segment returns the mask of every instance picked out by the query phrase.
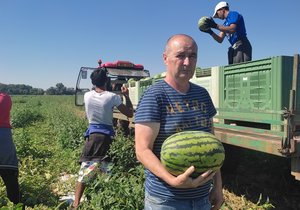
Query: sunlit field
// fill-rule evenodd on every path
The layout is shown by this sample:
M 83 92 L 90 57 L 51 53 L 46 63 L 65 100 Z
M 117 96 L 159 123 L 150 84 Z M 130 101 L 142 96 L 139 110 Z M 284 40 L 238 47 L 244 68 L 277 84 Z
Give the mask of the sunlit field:
M 74 102 L 74 96 L 12 96 L 13 102 L 13 107 L 11 115 L 13 128 L 13 138 L 16 145 L 20 171 L 19 179 L 22 195 L 22 201 L 27 209 L 68 209 L 74 190 L 79 167 L 78 160 L 84 141 L 83 134 L 87 126 L 83 107 L 75 107 Z M 224 188 L 225 202 L 222 209 L 300 209 L 299 203 L 295 199 L 300 196 L 299 185 L 288 176 L 285 168 L 279 165 L 285 164 L 285 160 L 278 160 L 268 156 L 246 152 L 241 164 L 235 174 L 224 174 Z M 125 137 L 121 131 L 117 129 L 117 135 L 111 148 L 109 154 L 112 158 L 114 163 L 112 176 L 98 175 L 93 183 L 89 185 L 85 192 L 84 200 L 78 209 L 100 209 L 108 210 L 112 209 L 139 210 L 143 209 L 143 185 L 144 179 L 142 166 L 137 161 L 135 157 L 133 136 Z M 14 205 L 7 200 L 4 184 L 1 179 L 0 184 L 0 209 L 22 209 L 21 205 Z M 254 167 L 259 162 L 259 170 Z M 254 158 L 255 164 L 251 162 Z

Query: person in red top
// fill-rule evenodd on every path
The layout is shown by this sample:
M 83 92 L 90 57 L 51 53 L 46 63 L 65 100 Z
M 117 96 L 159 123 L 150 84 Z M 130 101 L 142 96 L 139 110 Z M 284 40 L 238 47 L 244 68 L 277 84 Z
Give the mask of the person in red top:
M 21 199 L 18 180 L 18 161 L 16 153 L 16 148 L 12 138 L 12 130 L 11 132 L 12 127 L 10 123 L 10 113 L 12 105 L 12 101 L 10 96 L 6 93 L 0 92 L 0 174 L 6 187 L 7 197 L 15 204 L 20 203 L 20 197 Z

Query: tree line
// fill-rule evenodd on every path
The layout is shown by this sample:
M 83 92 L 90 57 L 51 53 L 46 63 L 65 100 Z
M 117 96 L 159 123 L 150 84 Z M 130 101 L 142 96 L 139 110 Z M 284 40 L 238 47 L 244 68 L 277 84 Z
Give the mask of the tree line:
M 62 83 L 57 83 L 55 87 L 51 87 L 45 90 L 40 88 L 34 88 L 31 86 L 23 84 L 4 84 L 0 83 L 0 92 L 5 92 L 11 95 L 74 95 L 75 93 L 75 89 L 73 88 L 69 88 L 65 87 Z

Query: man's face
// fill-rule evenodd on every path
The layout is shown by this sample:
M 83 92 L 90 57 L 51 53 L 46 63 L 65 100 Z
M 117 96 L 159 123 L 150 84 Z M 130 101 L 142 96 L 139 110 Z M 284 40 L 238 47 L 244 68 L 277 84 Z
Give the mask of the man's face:
M 217 18 L 221 19 L 222 20 L 226 19 L 225 18 L 225 10 L 226 9 L 222 8 L 218 10 L 217 11 Z
M 180 38 L 182 39 L 177 39 L 172 42 L 169 47 L 166 51 L 163 56 L 164 57 L 164 61 L 167 67 L 167 71 L 173 79 L 177 80 L 188 81 L 193 75 L 196 67 L 197 59 L 197 45 L 191 40 L 187 38 Z

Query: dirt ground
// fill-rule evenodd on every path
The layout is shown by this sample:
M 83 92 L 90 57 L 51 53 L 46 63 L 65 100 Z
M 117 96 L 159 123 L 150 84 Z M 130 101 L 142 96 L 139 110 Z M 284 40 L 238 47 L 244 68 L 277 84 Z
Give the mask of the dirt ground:
M 225 188 L 225 197 L 232 209 L 247 209 L 244 200 L 246 200 L 255 204 L 260 203 L 260 205 L 265 204 L 269 198 L 269 203 L 275 207 L 263 208 L 268 205 L 256 209 L 267 209 L 290 210 L 300 210 L 300 181 L 295 180 L 293 176 L 290 175 L 290 160 L 288 159 L 258 152 L 246 150 L 242 150 L 242 153 L 239 164 L 235 172 L 222 171 L 224 190 Z

